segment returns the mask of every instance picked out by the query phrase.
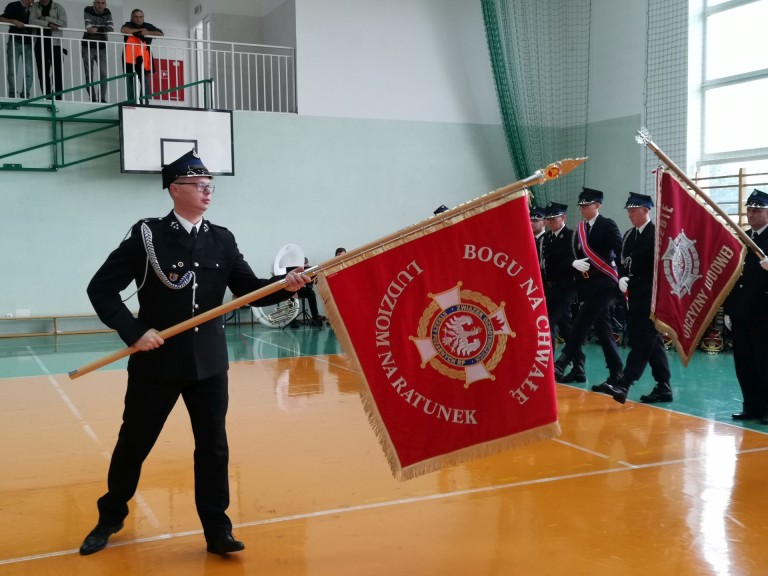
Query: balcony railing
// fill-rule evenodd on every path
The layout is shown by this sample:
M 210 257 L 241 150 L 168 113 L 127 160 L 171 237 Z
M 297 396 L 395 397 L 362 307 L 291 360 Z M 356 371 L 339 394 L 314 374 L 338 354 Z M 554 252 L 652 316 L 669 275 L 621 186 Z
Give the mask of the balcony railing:
M 142 94 L 164 93 L 149 98 L 150 104 L 189 107 L 291 113 L 297 112 L 295 72 L 295 49 L 286 47 L 165 37 L 154 37 L 150 49 L 154 66 Z M 104 71 L 104 78 L 120 75 L 125 71 L 125 34 L 108 33 L 109 41 L 89 41 L 90 47 L 82 42 L 83 29 L 62 28 L 63 37 L 41 43 L 42 28 L 29 25 L 35 34 L 29 47 L 41 42 L 40 54 L 47 55 L 54 63 L 61 53 L 62 89 L 82 86 L 100 79 L 99 70 Z M 44 78 L 42 87 L 38 78 L 34 48 L 25 49 L 24 43 L 12 40 L 20 37 L 9 34 L 7 24 L 0 22 L 0 98 L 8 99 L 29 98 L 56 92 L 53 70 L 50 81 Z M 128 79 L 107 84 L 104 92 L 87 88 L 62 94 L 59 98 L 65 101 L 82 102 L 105 100 L 112 103 L 128 100 L 128 83 L 137 80 Z M 172 88 L 206 79 L 213 79 L 211 101 L 207 103 L 204 85 L 177 90 Z M 26 64 L 31 67 L 31 86 L 25 86 Z M 90 75 L 85 68 L 90 55 L 92 59 Z M 137 85 L 134 94 L 138 100 L 141 93 Z M 11 93 L 11 86 L 16 86 L 16 94 Z

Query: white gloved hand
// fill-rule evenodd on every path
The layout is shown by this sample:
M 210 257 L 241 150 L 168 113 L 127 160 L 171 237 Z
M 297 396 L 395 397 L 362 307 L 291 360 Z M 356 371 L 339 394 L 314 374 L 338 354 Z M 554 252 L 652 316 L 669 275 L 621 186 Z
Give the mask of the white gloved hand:
M 625 277 L 621 277 L 623 278 L 620 278 L 618 284 L 619 288 L 622 293 L 626 294 L 628 286 L 629 278 Z
M 768 270 L 768 256 L 766 257 L 760 261 L 760 264 L 763 269 Z
M 723 319 L 725 327 L 730 331 L 732 328 L 732 324 L 731 319 L 729 315 L 724 315 Z
M 578 259 L 572 262 L 572 266 L 578 271 L 583 273 L 588 271 L 590 268 L 589 258 L 584 258 L 582 259 Z

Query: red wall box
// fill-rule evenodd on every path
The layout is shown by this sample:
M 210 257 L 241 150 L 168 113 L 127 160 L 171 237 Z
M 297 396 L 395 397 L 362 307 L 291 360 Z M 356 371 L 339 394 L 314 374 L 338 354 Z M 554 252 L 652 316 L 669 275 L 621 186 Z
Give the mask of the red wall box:
M 171 89 L 180 86 L 184 85 L 184 62 L 180 60 L 159 59 L 155 59 L 154 63 L 152 79 L 152 92 L 157 92 Z M 155 96 L 152 99 L 171 101 L 184 101 L 184 89 Z

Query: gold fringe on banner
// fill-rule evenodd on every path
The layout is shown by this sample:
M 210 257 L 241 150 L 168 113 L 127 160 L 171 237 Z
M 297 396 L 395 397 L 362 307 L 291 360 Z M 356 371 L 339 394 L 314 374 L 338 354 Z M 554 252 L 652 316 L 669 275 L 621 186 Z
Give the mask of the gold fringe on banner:
M 364 378 L 362 369 L 356 356 L 345 325 L 328 286 L 327 277 L 337 272 L 395 247 L 443 229 L 469 217 L 518 198 L 529 193 L 527 189 L 531 185 L 541 184 L 566 174 L 585 162 L 588 158 L 577 158 L 558 161 L 524 179 L 464 203 L 410 227 L 314 266 L 304 272 L 311 278 L 316 278 L 318 292 L 323 300 L 326 314 L 345 354 L 355 370 Z M 405 468 L 401 467 L 368 386 L 365 380 L 361 396 L 363 405 L 373 429 L 383 447 L 388 461 L 395 477 L 401 480 L 409 479 L 424 473 L 437 470 L 442 466 L 488 455 L 501 449 L 518 447 L 535 441 L 551 438 L 560 434 L 560 426 L 556 421 L 547 425 L 525 431 L 500 439 L 458 450 Z M 215 317 L 220 316 L 284 288 L 286 284 L 285 280 L 280 280 L 263 288 L 240 297 L 161 332 L 161 336 L 166 339 Z M 137 351 L 134 347 L 128 347 L 69 373 L 70 378 L 76 378 Z
M 400 481 L 408 480 L 427 473 L 437 471 L 443 467 L 491 455 L 507 449 L 513 449 L 539 441 L 553 438 L 561 435 L 561 427 L 557 421 L 537 428 L 531 429 L 503 438 L 475 445 L 425 460 L 410 466 L 402 467 L 394 449 L 394 445 L 384 424 L 357 356 L 328 284 L 324 269 L 319 275 L 316 287 L 323 301 L 326 315 L 343 351 L 344 355 L 354 371 L 362 378 L 361 400 L 369 422 L 381 446 L 394 477 Z
M 402 467 L 376 404 L 342 317 L 337 307 L 327 279 L 336 273 L 372 257 L 449 227 L 468 218 L 530 194 L 526 185 L 532 183 L 529 179 L 506 187 L 427 219 L 416 225 L 321 265 L 317 275 L 316 288 L 322 299 L 326 315 L 347 360 L 362 379 L 361 399 L 370 424 L 382 447 L 394 477 L 399 480 L 407 480 L 429 472 L 438 471 L 441 467 L 497 453 L 502 450 L 514 448 L 558 436 L 562 432 L 558 421 L 536 428 L 523 431 L 513 435 L 464 448 L 425 460 L 410 466 Z M 536 178 L 545 180 L 565 173 L 564 167 L 558 163 L 549 167 L 545 176 L 540 172 Z M 568 171 L 583 163 L 585 159 L 564 161 Z
M 535 441 L 549 438 L 559 434 L 559 425 L 555 423 L 535 430 L 528 430 L 504 439 L 470 447 L 426 460 L 405 468 L 401 466 L 392 442 L 367 382 L 345 325 L 327 281 L 327 277 L 367 259 L 449 227 L 465 219 L 530 193 L 526 188 L 500 197 L 495 197 L 486 202 L 465 208 L 456 207 L 451 214 L 441 213 L 438 218 L 432 217 L 424 221 L 423 226 L 414 226 L 402 235 L 390 237 L 386 242 L 372 247 L 363 253 L 333 265 L 325 266 L 319 271 L 316 282 L 316 288 L 323 302 L 326 316 L 338 340 L 346 358 L 364 382 L 360 395 L 368 420 L 382 447 L 394 477 L 399 480 L 407 480 L 426 473 L 438 470 L 443 466 L 489 455 L 502 449 L 515 447 Z

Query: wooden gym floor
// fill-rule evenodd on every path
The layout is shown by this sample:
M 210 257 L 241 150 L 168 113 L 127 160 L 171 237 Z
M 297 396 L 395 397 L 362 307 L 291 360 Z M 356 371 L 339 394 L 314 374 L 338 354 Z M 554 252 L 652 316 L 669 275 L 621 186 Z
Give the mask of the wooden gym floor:
M 733 425 L 729 412 L 740 409 L 740 393 L 734 377 L 731 354 L 697 355 L 686 370 L 671 351 L 675 402 L 666 405 L 620 404 L 588 389 L 605 376 L 599 348 L 588 345 L 588 384 L 557 387 L 563 436 L 400 483 L 393 479 L 358 398 L 358 379 L 347 368 L 330 329 L 277 330 L 247 325 L 228 328 L 231 358 L 229 429 L 232 504 L 228 511 L 247 550 L 224 558 L 207 554 L 193 502 L 192 437 L 183 403 L 176 407 L 147 463 L 125 527 L 104 551 L 88 557 L 78 556 L 77 547 L 96 521 L 95 500 L 104 492 L 108 460 L 120 423 L 125 382 L 125 362 L 71 381 L 66 373 L 121 347 L 114 334 L 0 340 L 0 575 L 308 575 L 593 575 L 755 575 L 768 573 L 768 434 L 760 424 Z M 651 390 L 650 374 L 646 374 L 629 399 Z

